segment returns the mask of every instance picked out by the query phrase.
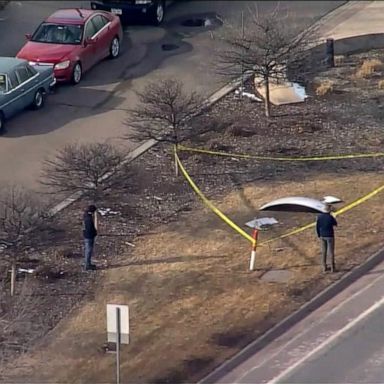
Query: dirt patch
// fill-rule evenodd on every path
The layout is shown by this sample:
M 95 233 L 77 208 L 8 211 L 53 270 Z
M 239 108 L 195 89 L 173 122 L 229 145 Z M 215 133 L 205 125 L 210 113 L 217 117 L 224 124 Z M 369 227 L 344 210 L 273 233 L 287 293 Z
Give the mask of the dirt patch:
M 114 356 L 105 352 L 105 303 L 128 303 L 131 310 L 131 344 L 122 348 L 122 378 L 131 382 L 175 383 L 196 381 L 225 360 L 380 248 L 384 226 L 381 210 L 383 196 L 379 194 L 338 218 L 337 243 L 337 274 L 322 274 L 319 260 L 319 246 L 313 230 L 270 243 L 257 250 L 256 272 L 248 272 L 250 244 L 234 232 L 201 204 L 181 177 L 175 178 L 171 150 L 160 145 L 144 155 L 134 167 L 132 178 L 124 193 L 111 193 L 100 205 L 120 213 L 102 218 L 96 257 L 100 270 L 93 274 L 79 274 L 79 258 L 67 256 L 80 252 L 80 214 L 85 202 L 78 202 L 61 216 L 69 243 L 61 242 L 66 251 L 46 253 L 44 261 L 66 271 L 64 277 L 45 284 L 44 298 L 53 290 L 85 290 L 86 294 L 65 320 L 61 322 L 29 352 L 4 366 L 2 380 L 8 382 L 108 382 L 114 379 Z M 302 104 L 271 108 L 275 118 L 265 120 L 262 105 L 229 95 L 210 110 L 209 114 L 232 122 L 233 130 L 218 133 L 210 132 L 187 144 L 236 152 L 275 156 L 301 156 L 381 151 L 384 142 L 380 110 L 384 93 L 377 85 L 381 72 L 375 72 L 375 76 L 356 80 L 351 76 L 367 58 L 364 54 L 345 58 L 340 66 L 320 75 L 315 81 L 332 80 L 334 92 L 316 97 L 314 82 L 309 100 Z M 218 157 L 182 152 L 181 157 L 186 168 L 205 194 L 240 226 L 254 217 L 259 207 L 272 199 L 288 195 L 320 197 L 331 194 L 342 198 L 347 204 L 383 184 L 382 172 L 384 160 L 380 158 L 301 163 L 282 163 Z M 274 213 L 280 224 L 260 234 L 261 242 L 314 220 L 314 215 Z M 35 312 L 43 312 L 48 319 L 62 304 L 56 299 L 38 305 Z M 292 277 L 286 281 L 266 281 L 265 276 L 275 270 L 287 271 Z M 368 58 L 379 56 L 383 52 L 372 52 Z M 48 327 L 39 326 L 42 335 Z

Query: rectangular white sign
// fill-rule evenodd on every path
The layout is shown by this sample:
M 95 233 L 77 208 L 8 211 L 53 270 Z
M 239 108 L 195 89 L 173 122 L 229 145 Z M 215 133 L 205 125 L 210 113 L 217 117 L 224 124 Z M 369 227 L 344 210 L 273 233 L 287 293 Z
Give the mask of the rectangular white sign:
M 120 308 L 120 342 L 123 344 L 129 344 L 129 308 L 127 305 L 123 305 L 107 304 L 107 332 L 108 342 L 116 343 L 117 339 L 117 321 L 116 317 L 117 313 L 116 308 Z

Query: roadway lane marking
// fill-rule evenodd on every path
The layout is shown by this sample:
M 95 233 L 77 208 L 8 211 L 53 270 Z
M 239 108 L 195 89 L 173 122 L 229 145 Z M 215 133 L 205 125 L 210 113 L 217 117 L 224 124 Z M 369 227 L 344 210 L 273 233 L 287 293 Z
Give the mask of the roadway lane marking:
M 374 304 L 334 334 L 310 352 L 307 355 L 300 359 L 290 367 L 268 382 L 267 384 L 277 384 L 281 380 L 288 377 L 291 374 L 301 365 L 306 361 L 341 337 L 345 333 L 355 326 L 384 304 L 384 296 L 379 301 Z
M 380 275 L 362 289 L 359 290 L 350 296 L 345 300 L 342 301 L 336 306 L 317 322 L 312 322 L 310 326 L 303 332 L 299 333 L 282 346 L 275 352 L 268 356 L 255 366 L 249 369 L 236 380 L 236 383 L 241 383 L 244 378 L 267 362 L 269 362 L 288 347 L 296 341 L 303 336 L 307 334 L 317 326 L 325 322 L 329 317 L 351 301 L 355 298 L 369 289 L 376 284 L 376 282 L 383 278 L 383 275 Z M 301 321 L 305 321 L 305 317 L 304 319 Z M 281 337 L 285 336 L 283 334 Z M 312 312 L 315 313 L 316 311 Z

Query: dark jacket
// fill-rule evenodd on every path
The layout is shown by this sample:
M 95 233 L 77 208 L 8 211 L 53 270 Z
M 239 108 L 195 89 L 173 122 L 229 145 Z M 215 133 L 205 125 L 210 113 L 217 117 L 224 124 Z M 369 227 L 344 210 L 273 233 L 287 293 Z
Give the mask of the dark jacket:
M 94 222 L 93 215 L 89 212 L 85 212 L 83 218 L 83 225 L 84 223 L 83 230 L 83 235 L 85 239 L 92 239 L 96 237 L 97 235 L 97 231 L 95 227 Z
M 337 226 L 337 222 L 335 218 L 329 213 L 322 213 L 317 217 L 316 228 L 317 233 L 318 237 L 334 237 L 334 231 L 333 226 Z

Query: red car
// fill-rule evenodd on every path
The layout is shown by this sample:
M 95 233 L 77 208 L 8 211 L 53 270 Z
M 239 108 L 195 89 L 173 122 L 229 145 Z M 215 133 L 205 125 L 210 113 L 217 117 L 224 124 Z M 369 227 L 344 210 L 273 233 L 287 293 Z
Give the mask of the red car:
M 54 65 L 54 73 L 57 81 L 70 81 L 76 85 L 80 82 L 84 73 L 100 61 L 107 57 L 115 58 L 119 55 L 123 34 L 119 17 L 108 12 L 83 9 L 62 9 L 55 12 L 42 23 L 32 35 L 26 35 L 29 40 L 18 53 L 16 57 L 27 60 L 33 65 Z

